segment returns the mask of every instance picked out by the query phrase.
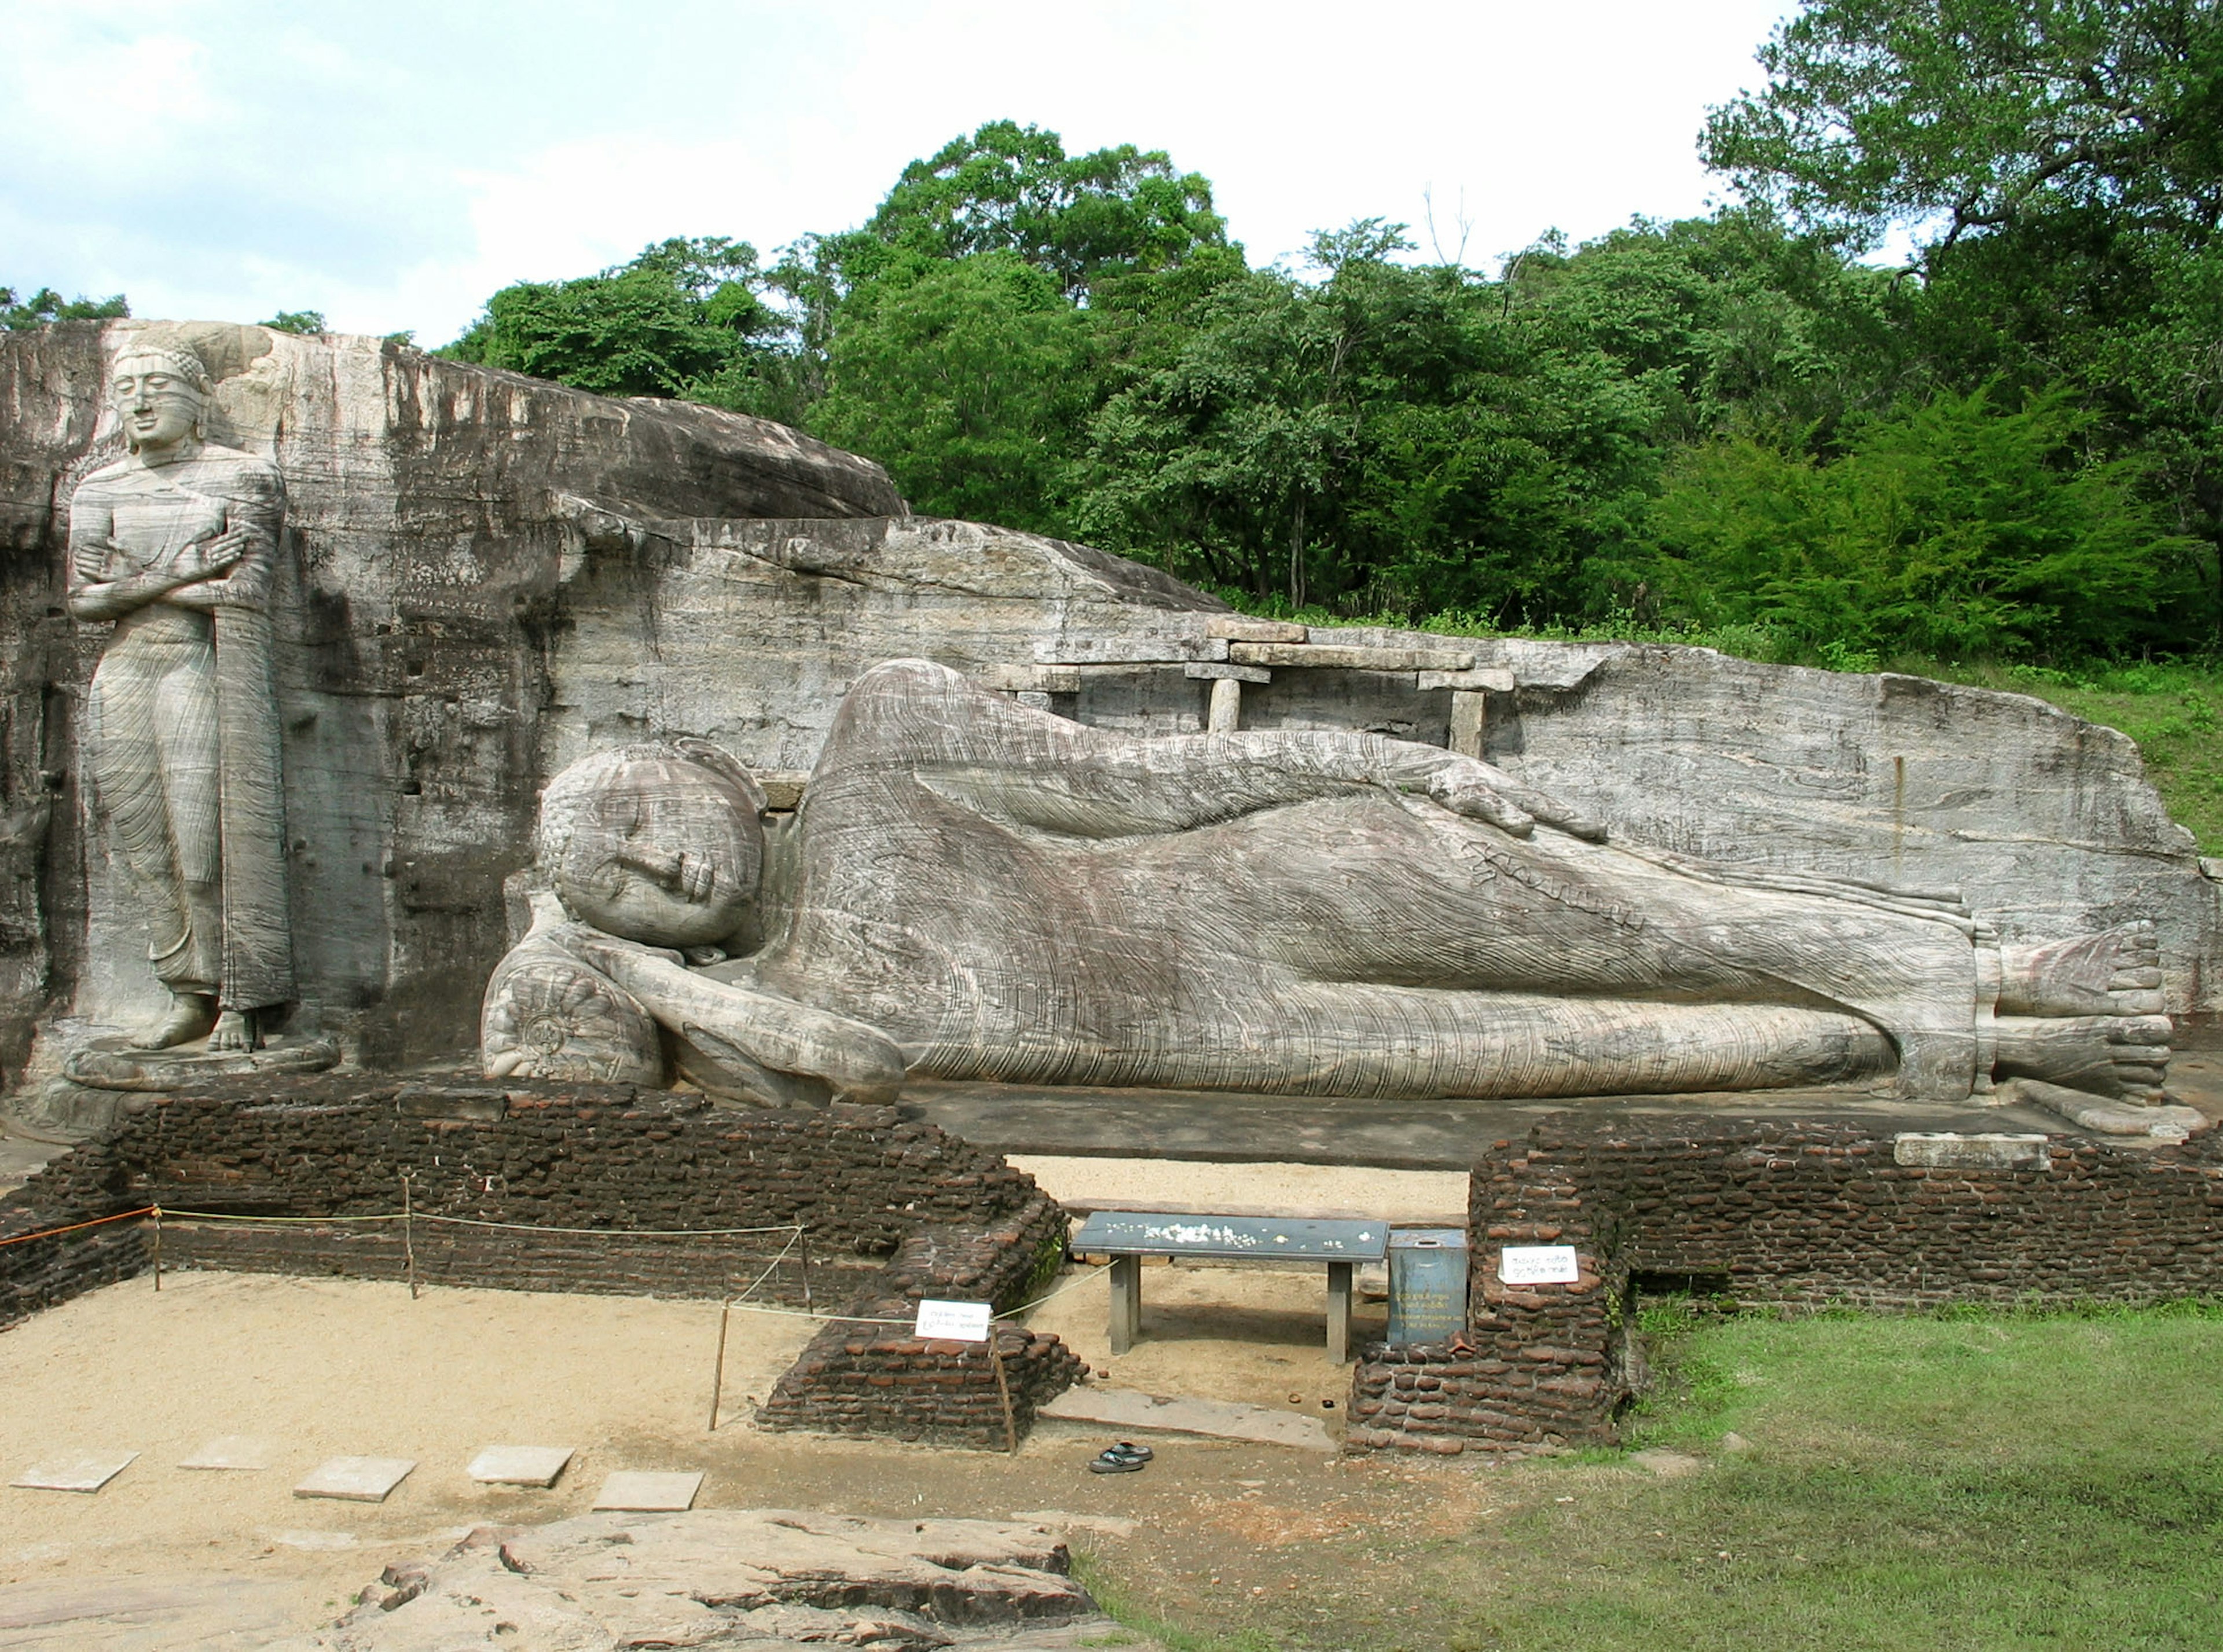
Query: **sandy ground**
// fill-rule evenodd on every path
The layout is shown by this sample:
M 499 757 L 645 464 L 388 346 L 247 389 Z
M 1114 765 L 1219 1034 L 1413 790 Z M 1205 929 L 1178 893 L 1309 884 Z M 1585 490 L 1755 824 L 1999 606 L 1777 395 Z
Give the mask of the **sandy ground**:
M 1182 1264 L 1148 1264 L 1143 1271 L 1143 1334 L 1125 1356 L 1112 1356 L 1108 1335 L 1108 1269 L 1078 1269 L 1058 1282 L 1067 1288 L 1026 1316 L 1031 1326 L 1056 1333 L 1090 1365 L 1098 1383 L 1153 1393 L 1250 1403 L 1307 1412 L 1321 1418 L 1339 1438 L 1351 1366 L 1329 1364 L 1326 1353 L 1326 1269 Z M 1382 1335 L 1387 1310 L 1361 1295 L 1353 1314 L 1353 1345 Z
M 387 1563 L 438 1551 L 473 1524 L 546 1520 L 587 1511 L 606 1473 L 619 1468 L 706 1470 L 703 1506 L 802 1505 L 869 1512 L 889 1505 L 891 1485 L 920 1487 L 896 1505 L 998 1515 L 1061 1505 L 1104 1487 L 1079 1470 L 1101 1442 L 1075 1425 L 1044 1425 L 1020 1460 L 1073 1457 L 1051 1487 L 995 1485 L 1002 1457 L 757 1433 L 748 1411 L 809 1338 L 811 1320 L 737 1310 L 727 1342 L 724 1420 L 715 1437 L 705 1432 L 719 1316 L 715 1303 L 435 1289 L 414 1301 L 396 1284 L 171 1271 L 158 1293 L 143 1277 L 87 1295 L 0 1335 L 0 1478 L 60 1456 L 138 1451 L 139 1458 L 97 1495 L 0 1487 L 0 1646 L 18 1645 L 9 1605 L 93 1582 L 224 1577 L 277 1626 L 312 1627 L 330 1620 Z M 1062 1335 L 1118 1386 L 1300 1408 L 1339 1429 L 1350 1369 L 1327 1364 L 1323 1271 L 1158 1266 L 1145 1270 L 1143 1341 L 1115 1361 L 1106 1345 L 1107 1282 L 1100 1268 L 1069 1272 L 1030 1321 Z M 328 1456 L 412 1457 L 420 1465 L 383 1504 L 294 1498 L 291 1487 Z M 551 1491 L 482 1488 L 465 1473 L 470 1458 L 491 1443 L 570 1445 L 580 1454 Z M 190 1471 L 175 1466 L 211 1437 L 258 1435 L 275 1443 L 275 1466 L 261 1472 Z M 1380 1322 L 1380 1306 L 1361 1303 L 1359 1335 Z
M 35 1462 L 83 1453 L 138 1451 L 140 1458 L 98 1495 L 0 1488 L 0 1578 L 15 1584 L 66 1576 L 213 1571 L 293 1579 L 309 1624 L 323 1621 L 391 1558 L 419 1553 L 458 1527 L 583 1512 L 610 1469 L 701 1467 L 719 1316 L 715 1304 L 472 1291 L 428 1291 L 419 1301 L 393 1285 L 170 1272 L 158 1294 L 147 1278 L 124 1282 L 49 1311 L 0 1337 L 0 1470 L 11 1480 Z M 809 1337 L 810 1321 L 753 1315 L 727 1347 L 727 1391 L 737 1408 L 765 1391 Z M 382 1505 L 293 1498 L 290 1488 L 327 1456 L 413 1457 L 420 1466 Z M 480 1488 L 464 1473 L 473 1455 L 494 1442 L 577 1446 L 581 1454 L 551 1492 Z M 262 1435 L 277 1443 L 276 1466 L 265 1472 L 187 1471 L 174 1466 L 213 1435 Z
M 1130 1201 L 1221 1214 L 1268 1213 L 1294 1216 L 1346 1215 L 1380 1219 L 1401 1225 L 1464 1225 L 1469 1177 L 1463 1171 L 1419 1171 L 1288 1163 L 1233 1164 L 1164 1159 L 1137 1159 L 1011 1154 L 1008 1163 L 1033 1175 L 1041 1188 L 1062 1203 L 1085 1209 L 1116 1209 Z

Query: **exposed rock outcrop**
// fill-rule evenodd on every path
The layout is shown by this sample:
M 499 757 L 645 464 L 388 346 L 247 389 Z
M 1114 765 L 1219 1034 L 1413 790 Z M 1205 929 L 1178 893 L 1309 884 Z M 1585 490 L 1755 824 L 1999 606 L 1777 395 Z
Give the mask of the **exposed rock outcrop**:
M 711 738 L 761 772 L 797 777 L 813 765 L 840 698 L 869 667 L 896 656 L 929 657 L 1080 721 L 1143 732 L 1199 729 L 1216 684 L 1244 727 L 1366 729 L 1480 750 L 1522 778 L 1577 799 L 1629 842 L 1918 887 L 1956 886 L 2013 935 L 2078 932 L 2144 914 L 2158 921 L 2173 1010 L 2213 1003 L 2219 890 L 2144 778 L 2130 741 L 2029 700 L 1924 682 L 1763 667 L 1695 650 L 1333 631 L 1313 640 L 1471 656 L 1477 675 L 1330 661 L 1263 668 L 1230 659 L 1223 605 L 1155 571 L 1094 550 L 1005 529 L 910 517 L 878 467 L 761 420 L 668 402 L 612 400 L 359 337 L 297 337 L 249 326 L 70 323 L 0 338 L 0 1075 L 13 1085 L 36 1026 L 113 1026 L 146 1012 L 154 989 L 133 895 L 109 849 L 88 832 L 80 781 L 85 691 L 104 631 L 70 620 L 62 604 L 67 499 L 78 481 L 118 450 L 102 410 L 103 375 L 124 342 L 152 331 L 188 341 L 217 378 L 211 438 L 269 460 L 284 477 L 287 522 L 276 650 L 299 1007 L 291 1031 L 334 1037 L 351 1058 L 387 1066 L 471 1049 L 481 989 L 507 944 L 501 883 L 528 863 L 534 802 L 547 777 L 589 750 L 645 738 Z
M 701 1511 L 679 1515 L 589 1515 L 526 1530 L 482 1529 L 445 1557 L 418 1566 L 390 1567 L 334 1629 L 291 1644 L 294 1652 L 450 1652 L 480 1645 L 520 1652 L 595 1652 L 635 1646 L 746 1647 L 765 1652 L 810 1645 L 866 1644 L 891 1652 L 994 1647 L 1015 1652 L 1097 1644 L 1113 1626 L 1069 1575 L 1066 1547 L 1049 1528 L 967 1520 L 897 1521 L 784 1511 Z

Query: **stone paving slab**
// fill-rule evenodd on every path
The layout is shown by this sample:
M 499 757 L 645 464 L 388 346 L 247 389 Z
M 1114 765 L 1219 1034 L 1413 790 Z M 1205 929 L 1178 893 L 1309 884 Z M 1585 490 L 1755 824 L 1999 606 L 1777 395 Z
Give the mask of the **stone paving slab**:
M 501 1445 L 484 1448 L 470 1463 L 467 1472 L 473 1480 L 485 1484 L 551 1487 L 576 1454 L 575 1448 Z
M 180 1469 L 209 1470 L 263 1471 L 275 1467 L 281 1448 L 279 1442 L 259 1436 L 226 1435 L 211 1439 L 177 1465 Z
M 648 1512 L 652 1511 L 683 1511 L 690 1509 L 704 1477 L 702 1472 L 658 1472 L 618 1471 L 607 1477 L 593 1506 L 595 1511 Z
M 332 1458 L 322 1464 L 293 1489 L 296 1498 L 320 1498 L 366 1502 L 382 1502 L 417 1465 L 414 1460 L 357 1456 Z
M 135 1452 L 53 1457 L 34 1465 L 9 1483 L 22 1488 L 96 1493 L 129 1465 L 139 1454 Z
M 1338 1447 L 1322 1421 L 1317 1417 L 1246 1404 L 1183 1397 L 1154 1396 L 1137 1391 L 1084 1385 L 1074 1387 L 1038 1408 L 1038 1416 L 1126 1429 L 1147 1429 L 1282 1445 L 1332 1454 Z

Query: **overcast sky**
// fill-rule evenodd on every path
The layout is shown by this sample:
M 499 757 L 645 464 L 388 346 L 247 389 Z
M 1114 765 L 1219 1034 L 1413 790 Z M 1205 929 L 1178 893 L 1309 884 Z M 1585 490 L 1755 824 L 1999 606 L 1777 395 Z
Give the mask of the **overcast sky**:
M 1722 190 L 1694 157 L 1704 110 L 1759 82 L 1752 53 L 1790 6 L 1775 0 L 1465 0 L 1465 3 L 952 3 L 452 0 L 263 4 L 241 0 L 0 0 L 0 285 L 129 297 L 135 315 L 258 320 L 280 309 L 320 309 L 336 329 L 448 340 L 507 282 L 589 273 L 669 235 L 729 234 L 769 251 L 806 231 L 847 229 L 866 217 L 905 164 L 987 120 L 1009 117 L 1061 132 L 1070 153 L 1131 141 L 1212 179 L 1219 207 L 1256 262 L 1298 251 L 1311 230 L 1372 215 L 1410 222 L 1426 250 L 1429 196 L 1443 253 L 1485 266 L 1554 226 L 1580 240 L 1629 219 L 1694 213 Z

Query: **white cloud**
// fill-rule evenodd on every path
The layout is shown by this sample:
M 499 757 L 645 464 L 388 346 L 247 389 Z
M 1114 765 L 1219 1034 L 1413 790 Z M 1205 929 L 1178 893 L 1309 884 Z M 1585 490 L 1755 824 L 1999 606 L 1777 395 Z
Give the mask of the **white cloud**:
M 138 312 L 256 316 L 305 306 L 350 329 L 450 337 L 504 282 L 585 273 L 671 234 L 731 234 L 768 251 L 803 233 L 861 222 L 906 162 L 989 119 L 1010 117 L 1058 129 L 1074 151 L 1131 141 L 1212 179 L 1219 207 L 1256 260 L 1298 252 L 1312 230 L 1370 215 L 1420 223 L 1431 185 L 1446 238 L 1464 194 L 1471 261 L 1516 248 L 1550 226 L 1592 236 L 1634 215 L 1697 211 L 1712 187 L 1692 152 L 1704 109 L 1756 79 L 1750 54 L 1785 7 L 1779 0 L 1574 0 L 1549 8 L 1489 2 L 1281 5 L 860 3 L 805 10 L 784 3 L 667 0 L 655 8 L 492 0 L 462 9 L 420 0 L 318 9 L 214 1 L 167 8 L 49 7 L 16 23 L 1 72 L 0 281 L 129 294 Z

